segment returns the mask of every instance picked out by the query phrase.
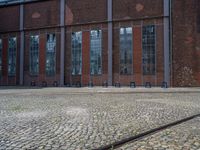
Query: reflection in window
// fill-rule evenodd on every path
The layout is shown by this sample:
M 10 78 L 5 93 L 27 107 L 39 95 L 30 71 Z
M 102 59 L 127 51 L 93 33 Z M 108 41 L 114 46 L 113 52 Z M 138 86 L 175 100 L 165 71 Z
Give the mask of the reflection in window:
M 126 28 L 120 28 L 120 73 L 123 74 L 131 74 L 132 72 L 132 62 L 133 54 L 132 56 L 133 51 L 132 32 L 132 28 L 130 27 Z
M 47 76 L 51 76 L 55 75 L 56 61 L 56 38 L 55 34 L 48 34 L 47 37 L 46 57 L 46 74 Z
M 72 35 L 72 75 L 81 75 L 82 71 L 82 32 L 73 32 Z
M 29 63 L 30 74 L 33 75 L 38 75 L 39 73 L 39 36 L 37 35 L 33 36 L 31 36 L 30 39 L 30 56 L 29 54 L 30 58 L 30 63 L 29 61 L 30 65 Z
M 146 75 L 155 75 L 155 54 L 156 50 L 155 41 L 155 26 L 153 25 L 147 25 L 149 26 L 144 26 L 143 29 L 142 41 L 143 47 L 143 74 Z
M 0 78 L 2 75 L 2 47 L 3 49 L 2 43 L 2 39 L 0 39 Z
M 13 38 L 9 38 L 8 45 L 9 43 L 8 50 L 8 75 L 11 76 L 15 76 L 16 74 L 16 50 L 17 42 L 16 37 L 11 37 Z
M 100 30 L 92 30 L 90 33 L 90 41 L 91 39 L 90 44 L 90 71 L 91 75 L 98 75 L 102 74 L 102 31 Z

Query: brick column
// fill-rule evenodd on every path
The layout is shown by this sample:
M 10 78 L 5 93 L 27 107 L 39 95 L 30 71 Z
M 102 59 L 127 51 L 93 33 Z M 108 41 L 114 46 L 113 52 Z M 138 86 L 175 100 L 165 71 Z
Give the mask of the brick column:
M 142 30 L 141 26 L 136 26 L 138 27 L 134 27 L 133 41 L 134 45 L 133 56 L 133 65 L 134 79 L 136 83 L 136 85 L 142 85 L 142 75 L 143 77 L 142 68 Z
M 40 77 L 39 81 L 41 82 L 45 80 L 46 68 L 46 38 L 45 34 L 41 34 L 40 36 L 39 49 L 40 50 L 39 53 L 39 77 Z
M 8 81 L 8 60 L 7 62 L 8 56 L 8 51 L 7 53 L 8 49 L 8 38 L 6 37 L 7 38 L 3 38 L 2 41 L 3 45 L 2 54 L 3 58 L 2 56 L 2 81 L 3 85 L 7 85 Z
M 83 39 L 82 43 L 83 47 L 82 45 L 82 83 L 83 85 L 87 85 L 89 83 L 90 75 L 90 32 L 88 31 L 84 32 L 83 31 L 82 37 L 82 41 Z

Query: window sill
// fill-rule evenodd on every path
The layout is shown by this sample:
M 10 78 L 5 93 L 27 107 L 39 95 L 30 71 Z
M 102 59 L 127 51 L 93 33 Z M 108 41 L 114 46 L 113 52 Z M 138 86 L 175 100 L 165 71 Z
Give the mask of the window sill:
M 95 74 L 90 74 L 90 76 L 92 76 L 97 77 L 95 76 L 99 77 L 97 76 L 102 76 L 102 74 L 97 74 L 93 75 Z
M 16 75 L 8 75 L 8 78 L 12 78 L 17 76 Z
M 33 75 L 29 74 L 30 77 L 38 77 L 40 75 Z

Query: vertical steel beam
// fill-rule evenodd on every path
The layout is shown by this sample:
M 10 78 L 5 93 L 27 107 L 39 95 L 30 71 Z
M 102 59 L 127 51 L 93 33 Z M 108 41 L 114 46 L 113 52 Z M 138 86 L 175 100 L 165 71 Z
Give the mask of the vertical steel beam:
M 169 23 L 170 15 L 170 1 L 168 0 L 163 0 L 164 8 L 164 77 L 165 83 L 166 81 L 169 86 L 170 84 L 170 21 Z
M 113 8 L 112 0 L 107 0 L 108 14 L 107 13 L 108 17 L 108 85 L 111 86 L 112 86 L 112 62 L 113 62 L 112 57 L 113 49 L 112 51 L 113 45 L 113 31 L 112 16 L 112 6 Z
M 24 81 L 24 5 L 22 4 L 20 4 L 20 68 L 19 66 L 20 70 L 20 75 L 19 79 L 20 81 L 20 85 L 23 85 Z
M 60 0 L 60 18 L 61 34 L 61 44 L 60 48 L 61 46 L 60 61 L 60 86 L 64 86 L 64 78 L 65 62 L 65 0 Z

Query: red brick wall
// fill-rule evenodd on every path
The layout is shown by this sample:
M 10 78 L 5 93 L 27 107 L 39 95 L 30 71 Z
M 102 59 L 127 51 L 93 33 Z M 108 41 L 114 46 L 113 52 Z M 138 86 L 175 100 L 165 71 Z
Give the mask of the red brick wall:
M 40 34 L 39 41 L 39 79 L 40 81 L 44 81 L 45 79 L 45 72 L 46 58 L 45 60 L 46 56 L 46 36 L 44 34 Z
M 71 73 L 71 36 L 72 30 L 69 26 L 67 29 L 66 36 L 66 38 L 65 43 L 66 41 L 65 50 L 65 84 L 73 84 L 71 83 L 76 82 L 72 80 Z
M 8 81 L 8 65 L 7 60 L 8 54 L 7 56 L 8 44 L 8 37 L 4 37 L 3 40 L 3 45 L 2 56 L 4 56 L 2 59 L 2 85 L 6 85 Z
M 6 7 L 0 8 L 0 32 L 16 31 L 20 30 L 19 29 L 19 6 L 9 6 L 11 7 Z
M 200 5 L 199 1 L 195 0 L 174 0 L 176 1 L 172 1 L 173 9 L 173 18 L 172 16 L 173 22 L 173 55 L 172 78 L 173 86 L 199 86 L 200 84 L 200 67 L 199 69 L 200 63 L 200 51 L 200 44 L 199 42 L 200 34 L 198 31 L 197 25 L 199 24 L 198 19 L 199 18 L 198 14 L 200 11 L 199 5 Z
M 90 80 L 95 84 L 93 85 L 102 85 L 103 82 L 108 80 L 108 47 L 108 39 L 107 24 L 98 24 L 94 25 L 72 26 L 67 28 L 66 37 L 65 66 L 65 84 L 74 84 L 79 81 L 80 82 L 85 86 L 87 86 Z M 90 30 L 94 30 L 92 29 L 101 29 L 102 31 L 102 73 L 103 71 L 102 75 L 92 76 L 90 74 Z M 71 36 L 72 32 L 79 32 L 77 31 L 82 31 L 82 75 L 75 75 L 77 76 L 71 75 Z
M 18 85 L 19 83 L 19 53 L 20 45 L 19 47 L 20 39 L 19 34 L 17 33 L 9 33 L 11 34 L 6 34 L 2 35 L 3 44 L 2 55 L 3 55 L 2 62 L 2 76 L 0 80 L 0 85 Z M 16 62 L 16 72 L 15 76 L 8 76 L 8 43 L 9 37 L 15 37 L 17 38 L 17 42 L 16 49 L 17 47 L 16 53 L 17 57 Z
M 138 85 L 145 85 L 146 82 L 151 82 L 152 85 L 160 86 L 163 81 L 164 73 L 164 69 L 163 42 L 163 26 L 162 19 L 151 19 L 153 20 L 134 21 L 114 23 L 114 37 L 113 41 L 114 45 L 113 52 L 113 83 L 120 82 L 122 86 L 123 85 L 129 86 L 130 82 L 135 81 L 137 86 Z M 152 25 L 152 24 L 156 26 L 156 74 L 154 75 L 143 75 L 142 66 L 142 26 L 145 25 Z M 119 31 L 120 27 L 132 27 L 133 29 L 133 74 L 129 75 L 121 75 L 120 72 L 119 68 L 120 58 L 120 48 L 119 35 Z
M 133 31 L 133 43 L 134 47 L 133 52 L 133 67 L 134 77 L 134 81 L 135 81 L 137 85 L 142 85 L 142 28 L 139 24 L 138 26 L 134 26 Z
M 147 81 L 149 81 L 157 85 L 163 81 L 163 28 L 162 19 L 156 19 L 151 17 L 159 17 L 163 15 L 163 0 L 113 0 L 113 19 L 119 21 L 113 23 L 114 30 L 113 31 L 113 82 L 119 82 L 123 85 L 129 85 L 130 81 L 135 81 L 137 85 L 141 85 Z M 107 20 L 107 0 L 66 0 L 65 24 L 68 25 L 67 27 L 65 43 L 65 83 L 73 83 L 80 80 L 84 86 L 88 84 L 89 80 L 93 80 L 95 85 L 101 85 L 106 80 L 108 80 L 108 38 L 107 23 L 103 23 Z M 52 85 L 53 81 L 59 81 L 60 77 L 60 29 L 56 29 L 60 22 L 60 2 L 57 0 L 49 0 L 38 2 L 25 4 L 24 9 L 25 16 L 24 17 L 25 21 L 24 25 L 26 30 L 25 43 L 24 84 L 29 85 L 32 80 L 36 81 L 37 85 L 41 85 L 42 81 L 47 81 L 48 85 Z M 156 24 L 156 32 L 157 39 L 156 43 L 157 51 L 157 72 L 156 76 L 143 76 L 142 69 L 142 24 Z M 133 75 L 120 75 L 119 66 L 119 27 L 129 26 L 133 27 Z M 102 64 L 103 74 L 98 76 L 90 76 L 90 30 L 97 29 L 102 29 Z M 75 31 L 83 31 L 83 63 L 82 76 L 71 76 L 71 33 Z M 46 34 L 51 32 L 56 32 L 57 39 L 56 60 L 56 75 L 53 77 L 48 77 L 45 75 L 46 45 Z M 0 19 L 5 21 L 0 21 L 0 31 L 4 32 L 19 29 L 19 6 L 9 6 L 11 7 L 0 8 Z M 40 47 L 39 76 L 30 76 L 29 69 L 29 63 L 30 35 L 39 33 L 40 37 Z M 7 60 L 4 60 L 4 74 L 6 75 L 5 68 L 7 71 Z M 131 21 L 120 21 L 118 20 L 130 19 Z M 5 19 L 7 14 L 12 19 Z M 18 75 L 15 81 L 17 84 L 19 76 Z M 195 72 L 195 79 L 198 77 Z M 152 19 L 142 19 L 150 17 Z M 179 36 L 184 36 L 181 32 Z M 176 57 L 180 53 L 175 53 Z M 19 67 L 17 73 L 19 75 Z M 132 21 L 138 19 L 139 21 Z M 8 82 L 6 77 L 6 84 Z M 46 27 L 52 27 L 50 29 Z M 198 52 L 194 54 L 200 54 Z M 199 55 L 195 55 L 196 58 Z M 198 70 L 197 66 L 195 70 Z M 176 4 L 180 3 L 180 1 Z M 177 9 L 178 11 L 179 5 Z
M 44 1 L 33 3 L 25 4 L 24 10 L 25 16 L 25 28 L 34 28 L 47 27 L 52 26 L 59 25 L 60 21 L 59 20 L 60 14 L 59 16 L 60 10 L 59 12 L 60 7 L 59 6 L 60 2 L 57 0 L 51 0 L 49 1 Z
M 83 85 L 87 85 L 89 83 L 90 77 L 90 32 L 88 31 L 84 31 L 82 34 L 82 40 L 83 38 L 82 45 L 82 83 Z
M 30 85 L 32 80 L 36 82 L 36 85 L 40 86 L 44 80 L 45 81 L 46 81 L 48 85 L 49 86 L 53 86 L 53 82 L 56 81 L 59 83 L 60 81 L 60 30 L 58 29 L 48 29 L 50 30 L 45 30 L 29 31 L 25 33 L 25 51 L 24 55 L 25 60 L 24 67 L 24 84 L 26 85 Z M 46 70 L 45 72 L 46 62 L 46 46 L 47 34 L 49 34 L 50 33 L 54 33 L 56 36 L 56 74 L 53 76 L 46 76 Z M 39 74 L 38 76 L 34 76 L 30 75 L 29 68 L 29 59 L 30 41 L 30 36 L 32 35 L 39 35 Z
M 156 23 L 157 27 L 156 25 L 156 63 L 157 61 L 156 68 L 156 77 L 157 75 L 156 83 L 157 85 L 161 85 L 161 84 L 164 80 L 164 48 L 163 43 L 164 45 L 164 40 L 163 38 L 159 38 L 161 34 L 163 36 L 164 33 L 162 32 L 164 31 L 163 28 L 163 24 L 162 20 L 157 20 Z
M 66 6 L 67 10 L 66 15 L 66 20 L 65 20 L 67 25 L 75 24 L 79 23 L 83 24 L 82 23 L 94 22 L 105 21 L 107 20 L 107 0 L 70 0 L 66 0 Z
M 152 17 L 159 16 L 163 15 L 163 0 L 113 0 L 113 19 L 115 20 L 128 19 L 132 19 L 148 17 Z

